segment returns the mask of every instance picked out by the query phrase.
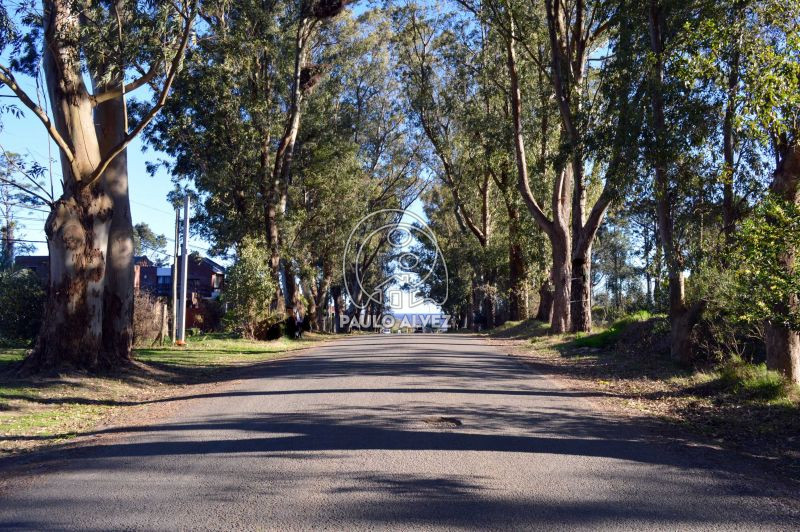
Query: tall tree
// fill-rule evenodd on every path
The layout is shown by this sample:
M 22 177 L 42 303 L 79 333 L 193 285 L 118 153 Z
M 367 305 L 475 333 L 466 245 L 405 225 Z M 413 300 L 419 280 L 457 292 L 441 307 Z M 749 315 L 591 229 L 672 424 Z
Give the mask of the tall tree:
M 797 0 L 786 1 L 766 0 L 751 4 L 741 14 L 740 22 L 743 26 L 742 61 L 745 90 L 744 101 L 744 114 L 749 117 L 750 133 L 766 141 L 774 159 L 774 169 L 770 186 L 770 193 L 774 199 L 791 210 L 800 205 L 800 39 L 800 23 L 797 17 L 800 4 Z M 800 382 L 800 326 L 792 317 L 800 313 L 800 296 L 795 288 L 788 291 L 781 291 L 782 299 L 773 303 L 766 321 L 765 334 L 767 367 L 780 371 L 794 382 Z M 796 275 L 798 249 L 793 245 L 787 245 L 776 257 L 782 279 L 793 279 Z M 767 216 L 766 223 L 780 225 L 781 208 L 776 215 Z M 760 288 L 769 290 L 775 284 L 773 280 Z
M 43 327 L 29 362 L 32 367 L 71 365 L 87 368 L 114 367 L 129 358 L 132 338 L 132 230 L 128 194 L 126 148 L 163 107 L 188 45 L 198 6 L 197 0 L 164 4 L 114 2 L 82 6 L 66 0 L 45 0 L 42 18 L 30 13 L 23 18 L 27 22 L 42 21 L 43 27 L 32 26 L 30 34 L 14 36 L 11 66 L 0 65 L 0 80 L 38 119 L 61 152 L 63 192 L 53 204 L 46 225 L 50 258 L 49 290 Z M 52 119 L 18 83 L 14 71 L 34 75 L 41 56 Z M 125 94 L 152 82 L 157 97 L 133 127 L 129 127 Z M 149 62 L 135 81 L 126 82 L 126 74 Z M 85 73 L 93 88 L 87 88 Z

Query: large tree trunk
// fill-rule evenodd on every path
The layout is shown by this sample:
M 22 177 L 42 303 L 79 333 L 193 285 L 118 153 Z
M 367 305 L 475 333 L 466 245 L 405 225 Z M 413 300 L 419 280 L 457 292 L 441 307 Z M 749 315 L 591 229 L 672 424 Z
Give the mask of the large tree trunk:
M 588 251 L 578 254 L 578 256 L 573 255 L 572 264 L 571 307 L 571 331 L 576 332 L 592 332 L 591 287 L 591 246 L 589 246 Z
M 800 383 L 800 333 L 794 331 L 779 323 L 768 323 L 765 329 L 765 338 L 767 358 L 767 367 L 779 371 L 796 383 Z M 800 205 L 800 144 L 796 139 L 788 143 L 783 142 L 779 149 L 779 157 L 771 188 L 772 192 L 787 201 Z M 780 259 L 782 268 L 789 274 L 795 273 L 797 249 L 787 249 Z M 789 311 L 797 312 L 800 302 L 800 296 L 793 294 L 778 310 L 782 313 Z
M 584 237 L 584 214 L 586 206 L 586 191 L 584 183 L 583 158 L 582 152 L 578 147 L 573 147 L 572 154 L 573 159 L 572 164 L 574 180 L 572 214 L 572 241 L 573 245 L 571 261 L 570 322 L 570 332 L 591 332 L 592 328 L 591 307 L 591 242 L 581 250 L 579 244 Z M 579 139 L 573 139 L 573 143 L 578 143 Z
M 492 294 L 485 294 L 483 301 L 483 306 L 485 323 L 486 329 L 492 329 L 496 325 L 497 317 L 495 299 Z
M 103 324 L 103 336 L 104 354 L 108 365 L 114 366 L 129 359 L 133 341 L 133 325 L 134 299 L 133 228 L 129 197 L 127 155 L 126 149 L 110 163 L 103 175 L 104 188 L 111 202 L 111 221 L 109 239 L 106 257 L 106 277 L 104 295 Z M 98 105 L 95 110 L 96 127 L 101 153 L 106 154 L 117 144 L 122 141 L 127 131 L 127 112 L 124 99 L 120 96 Z
M 553 295 L 553 302 L 551 314 L 551 332 L 558 334 L 570 331 L 571 295 L 571 279 L 572 275 L 570 255 L 570 240 L 566 228 L 562 228 L 559 232 L 561 237 L 551 240 L 553 256 L 552 277 L 554 286 Z
M 103 354 L 103 313 L 106 272 L 106 263 L 113 204 L 105 189 L 105 182 L 101 179 L 89 187 L 83 186 L 81 181 L 92 174 L 101 162 L 101 153 L 94 125 L 93 108 L 82 75 L 78 44 L 74 36 L 80 32 L 78 18 L 72 11 L 70 2 L 61 0 L 45 4 L 44 24 L 47 44 L 44 48 L 43 63 L 55 128 L 68 144 L 73 155 L 61 152 L 64 192 L 52 208 L 45 225 L 50 258 L 50 276 L 44 320 L 35 348 L 28 363 L 35 368 L 69 365 L 92 369 L 112 364 Z
M 275 312 L 289 316 L 294 306 L 286 304 L 294 297 L 293 290 L 294 282 L 281 254 L 280 245 L 280 234 L 278 226 L 278 218 L 286 213 L 290 172 L 294 149 L 301 122 L 301 106 L 303 97 L 302 74 L 307 59 L 309 34 L 311 30 L 311 19 L 304 17 L 299 24 L 295 42 L 295 57 L 293 81 L 291 88 L 290 104 L 283 133 L 277 147 L 272 170 L 267 209 L 267 222 L 268 244 L 270 248 L 270 265 L 273 277 L 277 279 L 275 299 L 273 305 Z M 284 294 L 282 280 L 287 288 Z
M 99 70 L 90 72 L 95 88 L 110 89 L 90 95 L 84 81 L 81 19 L 86 14 L 71 0 L 43 0 L 44 41 L 42 63 L 46 81 L 52 119 L 6 76 L 4 81 L 44 124 L 50 136 L 60 148 L 63 194 L 53 205 L 45 225 L 50 256 L 50 275 L 44 321 L 34 350 L 29 358 L 28 366 L 37 369 L 70 365 L 88 369 L 114 368 L 129 358 L 132 339 L 133 284 L 132 235 L 125 147 L 153 118 L 164 104 L 188 42 L 195 13 L 186 18 L 179 51 L 172 61 L 156 103 L 131 132 L 127 132 L 123 77 L 107 64 L 112 53 L 86 61 L 90 68 Z M 153 77 L 143 76 L 134 86 L 140 86 Z M 119 16 L 124 4 L 121 0 L 115 7 Z
M 518 187 L 525 203 L 537 224 L 547 235 L 551 243 L 553 253 L 551 274 L 554 287 L 551 317 L 551 332 L 560 333 L 568 331 L 570 326 L 571 241 L 568 228 L 569 206 L 573 182 L 571 169 L 565 168 L 558 172 L 552 191 L 551 199 L 553 215 L 553 220 L 548 219 L 539 205 L 530 188 L 521 115 L 522 105 L 514 44 L 514 30 L 512 25 L 512 35 L 507 42 L 507 64 L 511 88 L 511 105 L 515 150 L 515 158 L 518 176 Z M 545 118 L 546 110 L 543 110 L 542 125 L 542 153 L 546 153 L 547 122 Z M 540 170 L 544 179 L 544 159 L 542 157 Z
M 535 317 L 536 320 L 549 323 L 551 319 L 553 300 L 553 292 L 549 278 L 541 285 L 538 292 L 539 296 L 539 301 L 537 313 Z
M 791 330 L 784 326 L 767 323 L 765 327 L 766 364 L 769 369 L 779 371 L 796 384 L 800 384 L 800 333 Z M 793 304 L 797 304 L 796 300 Z
M 266 129 L 260 133 L 262 137 L 260 149 L 260 168 L 261 178 L 259 186 L 263 204 L 263 220 L 266 240 L 269 251 L 269 264 L 271 276 L 275 289 L 271 304 L 272 311 L 281 315 L 285 315 L 285 303 L 281 273 L 280 238 L 278 224 L 278 207 L 280 193 L 278 185 L 273 177 L 274 173 L 270 168 L 269 159 L 271 147 L 271 136 L 269 130 Z
M 30 361 L 35 368 L 69 366 L 93 369 L 111 366 L 112 362 L 103 355 L 103 306 L 105 282 L 105 252 L 107 248 L 110 225 L 110 200 L 99 184 L 90 190 L 86 189 L 66 193 L 57 201 L 46 222 L 45 229 L 47 235 L 50 260 L 50 276 L 43 325 Z
M 316 309 L 317 307 L 317 324 L 319 330 L 323 330 L 324 320 L 327 315 L 328 307 L 329 290 L 331 282 L 331 275 L 326 272 L 326 268 L 323 268 L 323 277 L 317 292 Z
M 342 332 L 341 321 L 342 310 L 341 291 L 341 286 L 336 285 L 331 287 L 331 296 L 333 301 L 334 309 L 334 322 L 331 328 L 332 332 L 338 333 Z

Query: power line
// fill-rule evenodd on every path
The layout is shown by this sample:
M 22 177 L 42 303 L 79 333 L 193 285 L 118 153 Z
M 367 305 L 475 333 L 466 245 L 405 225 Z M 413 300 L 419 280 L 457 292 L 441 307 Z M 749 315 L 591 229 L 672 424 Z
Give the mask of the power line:
M 46 244 L 49 242 L 45 241 L 35 240 L 19 239 L 13 238 L 15 239 L 3 239 L 4 242 L 10 242 L 35 243 Z
M 144 203 L 132 200 L 129 201 L 133 204 L 134 204 L 150 209 L 154 211 L 159 212 L 165 214 L 173 215 L 174 213 L 163 210 Z
M 8 221 L 29 221 L 46 222 L 46 218 L 38 218 L 24 217 L 14 216 L 10 217 L 10 218 L 3 215 L 0 215 L 4 219 Z

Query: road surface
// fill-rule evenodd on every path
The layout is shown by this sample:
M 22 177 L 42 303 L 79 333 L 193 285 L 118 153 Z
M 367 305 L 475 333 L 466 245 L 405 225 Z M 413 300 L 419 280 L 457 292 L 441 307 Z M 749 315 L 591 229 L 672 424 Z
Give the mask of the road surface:
M 567 390 L 477 337 L 456 335 L 353 336 L 256 369 L 219 390 L 188 401 L 166 419 L 65 452 L 63 458 L 0 498 L 0 527 L 28 529 L 268 529 L 273 530 L 546 529 L 798 529 L 800 522 L 795 504 L 740 473 L 737 458 L 721 451 L 671 442 L 635 422 L 609 417 L 593 406 L 586 394 Z

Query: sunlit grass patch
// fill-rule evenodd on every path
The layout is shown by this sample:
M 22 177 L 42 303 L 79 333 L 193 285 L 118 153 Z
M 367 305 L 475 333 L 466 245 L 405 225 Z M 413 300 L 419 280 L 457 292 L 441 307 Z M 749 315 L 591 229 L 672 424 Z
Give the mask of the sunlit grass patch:
M 528 320 L 508 321 L 503 324 L 488 331 L 487 333 L 490 337 L 511 339 L 534 338 L 546 334 L 549 325 L 533 319 Z
M 172 346 L 141 348 L 136 349 L 134 355 L 135 359 L 146 363 L 171 365 L 189 367 L 217 366 L 221 365 L 250 363 L 271 358 L 275 355 L 312 346 L 324 339 L 323 335 L 306 333 L 302 339 L 294 340 L 284 337 L 270 341 L 249 340 L 216 334 L 188 337 L 187 345 L 182 347 Z
M 748 399 L 770 401 L 789 398 L 797 393 L 797 388 L 778 372 L 767 369 L 765 364 L 753 364 L 747 363 L 737 358 L 735 358 L 719 369 L 719 383 L 727 390 Z
M 111 374 L 94 375 L 77 371 L 43 377 L 37 376 L 19 377 L 13 367 L 25 357 L 26 349 L 0 349 L 0 455 L 33 449 L 44 444 L 63 441 L 88 432 L 102 424 L 127 418 L 130 408 L 181 393 L 182 385 L 216 381 L 223 370 L 278 358 L 281 354 L 315 345 L 330 337 L 318 334 L 306 334 L 302 340 L 280 339 L 268 342 L 244 340 L 221 334 L 192 336 L 185 347 L 161 346 L 135 349 L 133 357 L 137 363 Z
M 606 348 L 616 343 L 623 331 L 632 323 L 646 321 L 653 316 L 647 311 L 639 311 L 639 312 L 626 316 L 614 322 L 607 328 L 595 333 L 579 333 L 573 342 L 574 347 Z

